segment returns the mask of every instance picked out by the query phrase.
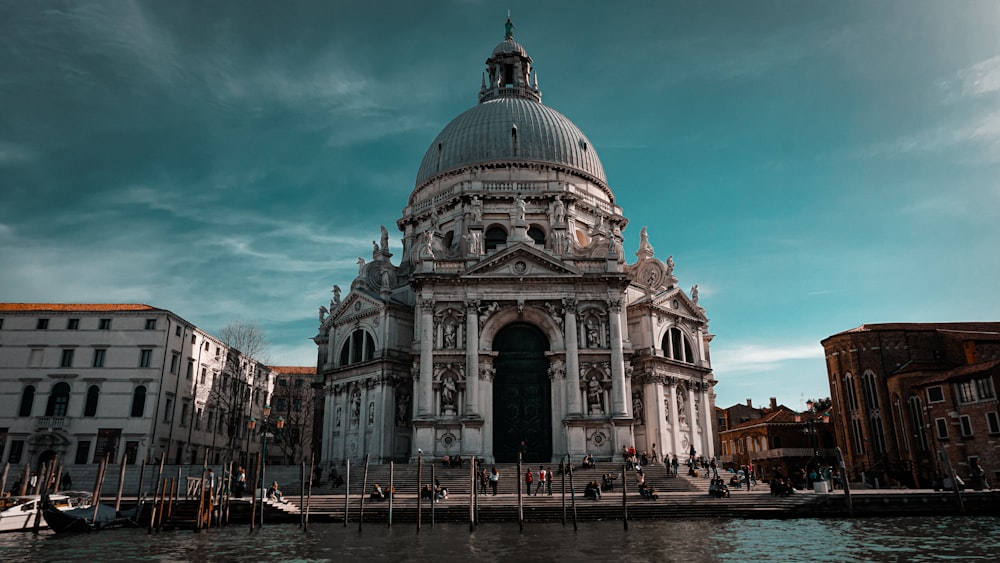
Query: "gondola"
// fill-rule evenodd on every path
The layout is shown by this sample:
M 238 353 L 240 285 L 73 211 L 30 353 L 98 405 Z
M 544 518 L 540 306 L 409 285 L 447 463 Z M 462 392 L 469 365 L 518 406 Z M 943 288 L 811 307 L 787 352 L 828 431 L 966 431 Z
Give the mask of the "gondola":
M 42 515 L 51 530 L 58 534 L 67 533 L 83 533 L 113 528 L 132 527 L 137 527 L 138 515 L 140 513 L 141 505 L 131 509 L 118 511 L 111 507 L 103 504 L 94 507 L 60 510 L 46 500 L 42 507 Z

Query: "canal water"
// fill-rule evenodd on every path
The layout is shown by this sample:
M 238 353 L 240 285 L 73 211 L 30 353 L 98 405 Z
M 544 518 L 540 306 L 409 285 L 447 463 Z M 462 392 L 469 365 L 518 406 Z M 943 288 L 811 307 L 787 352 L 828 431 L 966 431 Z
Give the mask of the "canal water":
M 630 562 L 771 561 L 845 562 L 868 561 L 996 561 L 1000 550 L 1000 517 L 914 517 L 908 518 L 745 520 L 728 519 L 631 521 L 627 532 L 620 522 L 585 522 L 574 532 L 572 525 L 526 523 L 522 533 L 516 524 L 484 524 L 470 534 L 468 525 L 450 524 L 424 527 L 418 532 L 413 524 L 388 527 L 367 524 L 360 533 L 356 524 L 311 524 L 306 534 L 297 525 L 275 524 L 249 534 L 247 527 L 230 527 L 196 534 L 190 531 L 172 531 L 149 535 L 145 530 L 114 530 L 82 536 L 56 536 L 49 532 L 0 534 L 0 562 L 208 561 L 299 562 L 338 561 L 424 561 L 497 562 L 558 561 L 593 562 L 617 560 Z

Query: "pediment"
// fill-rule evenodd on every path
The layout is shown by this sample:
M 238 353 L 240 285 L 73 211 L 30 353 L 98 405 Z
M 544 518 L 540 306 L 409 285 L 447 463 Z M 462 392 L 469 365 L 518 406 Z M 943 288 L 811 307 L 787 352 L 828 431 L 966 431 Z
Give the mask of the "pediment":
M 682 316 L 706 320 L 707 319 L 702 308 L 691 300 L 684 291 L 679 288 L 674 288 L 658 295 L 653 300 L 653 306 L 668 312 Z
M 381 311 L 384 305 L 384 303 L 354 289 L 335 309 L 329 317 L 335 322 L 344 318 L 353 317 L 375 311 Z
M 582 276 L 582 272 L 574 267 L 570 266 L 538 249 L 523 243 L 518 243 L 482 261 L 466 271 L 461 278 L 569 278 Z

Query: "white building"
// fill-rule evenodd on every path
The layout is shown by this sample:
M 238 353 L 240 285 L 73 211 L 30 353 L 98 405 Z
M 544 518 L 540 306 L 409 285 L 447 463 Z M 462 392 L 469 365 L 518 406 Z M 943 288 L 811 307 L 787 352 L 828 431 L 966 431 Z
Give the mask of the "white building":
M 140 304 L 48 304 L 0 303 L 0 460 L 16 466 L 29 463 L 34 467 L 56 456 L 65 464 L 97 463 L 107 455 L 116 464 L 124 454 L 130 462 L 157 460 L 163 452 L 170 463 L 201 463 L 207 454 L 210 464 L 233 459 L 239 462 L 246 451 L 257 452 L 260 444 L 247 430 L 247 418 L 257 417 L 273 386 L 273 373 L 267 367 L 251 361 L 216 338 L 169 311 Z
M 620 459 L 624 447 L 677 455 L 713 455 L 714 378 L 710 366 L 708 320 L 698 303 L 697 286 L 688 295 L 678 287 L 673 262 L 656 259 L 644 231 L 635 263 L 627 263 L 621 235 L 628 222 L 616 200 L 592 143 L 568 118 L 543 104 L 531 59 L 509 30 L 489 56 L 479 92 L 479 104 L 453 119 L 431 143 L 417 172 L 416 184 L 397 223 L 404 240 L 400 264 L 392 264 L 385 227 L 369 262 L 359 258 L 359 273 L 344 298 L 336 285 L 330 308 L 320 307 L 318 372 L 326 383 L 323 460 L 358 459 L 369 453 L 375 461 L 414 459 L 419 449 L 427 456 L 480 456 L 489 461 L 514 461 L 520 449 L 528 461 L 557 461 L 567 454 Z

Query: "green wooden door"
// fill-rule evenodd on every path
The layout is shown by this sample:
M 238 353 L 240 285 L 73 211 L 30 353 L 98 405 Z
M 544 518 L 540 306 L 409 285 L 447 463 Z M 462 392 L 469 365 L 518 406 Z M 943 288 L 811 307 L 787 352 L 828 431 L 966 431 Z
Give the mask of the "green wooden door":
M 548 361 L 545 356 L 549 343 L 541 331 L 530 325 L 517 324 L 508 326 L 500 331 L 494 341 L 494 349 L 499 353 L 495 362 L 496 373 L 493 386 L 494 408 L 494 455 L 498 462 L 515 462 L 523 441 L 524 462 L 550 462 L 552 453 L 550 383 L 548 376 Z

